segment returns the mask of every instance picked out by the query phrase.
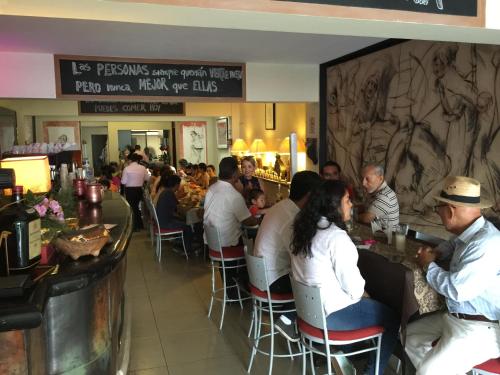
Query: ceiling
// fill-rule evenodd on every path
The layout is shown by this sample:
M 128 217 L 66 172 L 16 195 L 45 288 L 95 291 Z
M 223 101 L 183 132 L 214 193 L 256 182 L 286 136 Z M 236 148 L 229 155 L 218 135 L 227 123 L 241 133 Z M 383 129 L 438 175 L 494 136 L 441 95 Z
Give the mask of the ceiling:
M 253 63 L 300 64 L 319 64 L 339 57 L 385 39 L 395 37 L 400 38 L 498 44 L 500 39 L 500 30 L 482 28 L 450 26 L 393 20 L 366 20 L 327 16 L 314 16 L 182 6 L 182 0 L 0 0 L 0 51 L 84 55 L 243 62 Z M 180 5 L 165 5 L 173 2 Z
M 383 40 L 378 38 L 332 35 L 324 35 L 267 31 L 223 29 L 200 27 L 190 27 L 105 21 L 12 16 L 0 16 L 0 51 L 83 55 L 96 56 L 141 57 L 146 58 L 269 63 L 306 64 L 318 64 L 344 55 Z

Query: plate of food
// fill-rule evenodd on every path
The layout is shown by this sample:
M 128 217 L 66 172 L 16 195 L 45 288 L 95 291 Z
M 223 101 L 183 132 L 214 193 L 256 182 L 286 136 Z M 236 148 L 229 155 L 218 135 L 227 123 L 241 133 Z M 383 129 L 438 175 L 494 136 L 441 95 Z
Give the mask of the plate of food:
M 107 242 L 111 242 L 111 238 L 107 229 L 102 224 L 91 228 L 80 230 L 62 233 L 54 239 L 54 245 L 58 251 L 70 256 L 71 258 L 75 260 L 82 256 L 89 255 L 98 256 L 101 250 Z

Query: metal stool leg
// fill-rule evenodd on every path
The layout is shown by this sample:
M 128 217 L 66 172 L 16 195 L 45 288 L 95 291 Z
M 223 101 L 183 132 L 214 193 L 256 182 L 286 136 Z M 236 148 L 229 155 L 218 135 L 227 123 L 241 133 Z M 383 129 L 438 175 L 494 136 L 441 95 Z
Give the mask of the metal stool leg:
M 211 260 L 211 297 L 208 314 L 208 318 L 210 318 L 212 310 L 214 300 L 215 290 L 215 267 L 214 262 L 215 261 Z
M 224 265 L 222 263 L 223 277 L 223 296 L 222 307 L 222 311 L 219 329 L 220 331 L 222 328 L 224 319 L 225 311 L 227 296 L 227 284 L 226 273 Z

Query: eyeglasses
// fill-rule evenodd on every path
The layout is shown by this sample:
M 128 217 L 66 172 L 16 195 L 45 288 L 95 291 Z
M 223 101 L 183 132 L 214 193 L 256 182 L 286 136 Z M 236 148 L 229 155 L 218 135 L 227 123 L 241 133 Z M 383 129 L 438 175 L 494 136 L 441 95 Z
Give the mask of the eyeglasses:
M 433 212 L 438 213 L 439 208 L 442 207 L 449 206 L 446 204 L 438 204 L 440 205 L 435 205 L 433 208 Z

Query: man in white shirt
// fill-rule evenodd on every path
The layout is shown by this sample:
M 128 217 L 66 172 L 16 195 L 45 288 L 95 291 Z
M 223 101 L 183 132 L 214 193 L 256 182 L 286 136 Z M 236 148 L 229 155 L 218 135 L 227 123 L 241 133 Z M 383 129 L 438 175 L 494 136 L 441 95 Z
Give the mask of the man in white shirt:
M 252 216 L 246 205 L 243 196 L 233 187 L 239 178 L 239 170 L 237 162 L 233 157 L 224 157 L 219 164 L 219 180 L 208 189 L 205 199 L 204 206 L 204 225 L 214 226 L 218 228 L 222 247 L 242 246 L 242 241 L 241 237 L 242 233 L 241 225 L 253 226 L 258 224 L 258 220 Z M 245 277 L 245 275 L 237 274 L 242 272 L 240 268 L 235 271 L 235 269 L 226 269 L 226 274 L 228 277 L 226 285 L 229 286 L 234 285 L 233 280 L 234 277 Z M 225 262 L 226 266 L 231 266 L 230 262 Z M 231 291 L 235 288 L 228 288 Z
M 292 238 L 293 224 L 296 215 L 303 208 L 307 201 L 310 193 L 315 187 L 321 183 L 321 178 L 317 173 L 310 171 L 303 171 L 295 174 L 292 179 L 289 198 L 285 199 L 271 207 L 264 217 L 257 234 L 254 247 L 254 252 L 256 256 L 260 256 L 264 258 L 266 263 L 268 279 L 271 292 L 276 293 L 289 293 L 292 291 L 289 277 L 290 267 L 290 242 Z
M 295 174 L 292 179 L 289 197 L 271 207 L 260 225 L 254 245 L 254 255 L 263 257 L 265 261 L 269 285 L 271 293 L 292 293 L 292 289 L 289 275 L 291 267 L 290 252 L 290 244 L 292 239 L 293 225 L 296 215 L 306 204 L 311 191 L 321 183 L 321 178 L 317 173 L 310 171 L 302 171 Z M 298 335 L 292 323 L 296 318 L 296 314 L 293 312 L 285 314 L 276 321 L 276 329 L 286 338 L 291 341 L 298 341 Z M 285 309 L 294 309 L 294 304 L 290 305 Z
M 132 209 L 133 215 L 134 230 L 138 231 L 144 228 L 139 207 L 139 205 L 143 195 L 143 186 L 144 182 L 148 181 L 150 177 L 149 173 L 146 168 L 138 163 L 141 159 L 140 155 L 134 153 L 129 155 L 128 159 L 132 162 L 126 167 L 124 169 L 122 173 L 121 182 L 125 187 L 125 196 Z

